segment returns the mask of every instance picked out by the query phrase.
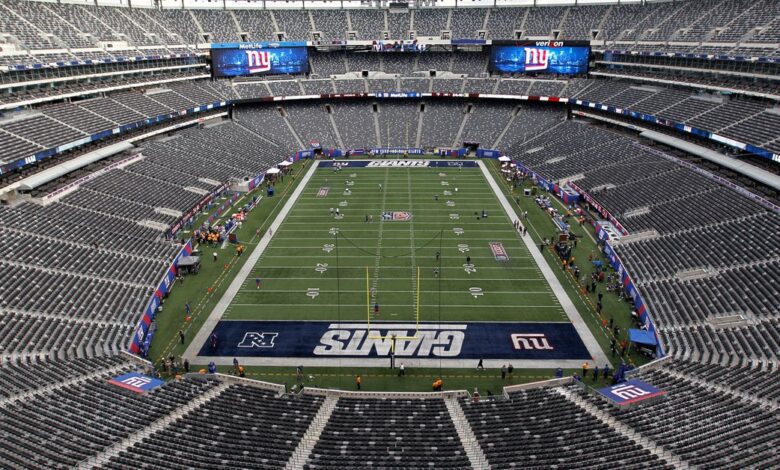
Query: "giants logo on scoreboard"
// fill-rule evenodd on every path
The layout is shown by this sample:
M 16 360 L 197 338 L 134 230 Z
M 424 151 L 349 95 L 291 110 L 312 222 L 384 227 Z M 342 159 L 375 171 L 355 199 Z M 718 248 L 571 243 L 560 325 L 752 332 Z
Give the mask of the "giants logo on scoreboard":
M 248 69 L 250 74 L 270 71 L 271 67 L 270 53 L 268 51 L 248 50 L 244 50 L 247 57 Z
M 545 49 L 525 48 L 525 71 L 531 71 L 546 70 L 548 67 L 548 51 Z
M 512 334 L 511 337 L 512 343 L 515 350 L 553 350 L 553 348 L 544 334 L 530 333 L 525 333 L 523 334 Z

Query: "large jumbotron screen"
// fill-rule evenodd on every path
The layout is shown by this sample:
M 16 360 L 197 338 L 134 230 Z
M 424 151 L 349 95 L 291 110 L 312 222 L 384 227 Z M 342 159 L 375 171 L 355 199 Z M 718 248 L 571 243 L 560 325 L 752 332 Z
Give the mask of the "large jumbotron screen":
M 211 48 L 212 68 L 212 74 L 216 77 L 227 77 L 272 74 L 298 74 L 308 72 L 308 53 L 305 42 L 278 42 L 262 43 L 225 43 L 213 44 Z
M 587 73 L 590 48 L 587 42 L 579 41 L 524 41 L 504 42 L 494 41 L 491 51 L 490 60 L 490 70 L 495 72 L 510 73 L 523 73 L 527 72 L 546 73 L 566 75 L 575 75 Z

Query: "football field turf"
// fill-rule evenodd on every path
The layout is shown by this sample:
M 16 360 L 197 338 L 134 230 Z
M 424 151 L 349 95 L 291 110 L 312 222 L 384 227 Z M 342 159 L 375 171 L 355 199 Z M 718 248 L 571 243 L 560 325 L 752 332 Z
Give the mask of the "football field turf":
M 347 168 L 336 173 L 330 168 L 318 169 L 222 317 L 227 320 L 312 320 L 362 322 L 387 321 L 415 324 L 419 322 L 450 321 L 568 321 L 564 312 L 478 168 Z M 509 260 L 497 260 L 490 243 L 500 243 Z
M 469 367 L 484 359 L 486 367 L 498 367 L 511 361 L 519 367 L 572 367 L 603 353 L 539 251 L 528 252 L 534 246 L 530 236 L 522 237 L 514 225 L 516 214 L 485 166 L 473 161 L 462 163 L 438 160 L 344 162 L 347 167 L 337 171 L 327 162 L 318 162 L 307 173 L 218 302 L 187 352 L 199 363 L 229 364 L 234 356 L 251 366 L 382 366 L 394 357 L 416 367 Z

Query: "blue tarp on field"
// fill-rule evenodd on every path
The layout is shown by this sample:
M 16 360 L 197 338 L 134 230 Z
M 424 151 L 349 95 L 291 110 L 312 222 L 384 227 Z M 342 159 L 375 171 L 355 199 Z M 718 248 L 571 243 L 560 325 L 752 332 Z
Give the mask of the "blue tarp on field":
M 643 330 L 637 329 L 629 329 L 628 331 L 629 341 L 633 343 L 641 344 L 650 346 L 655 347 L 657 344 L 657 340 L 654 333 L 650 331 Z

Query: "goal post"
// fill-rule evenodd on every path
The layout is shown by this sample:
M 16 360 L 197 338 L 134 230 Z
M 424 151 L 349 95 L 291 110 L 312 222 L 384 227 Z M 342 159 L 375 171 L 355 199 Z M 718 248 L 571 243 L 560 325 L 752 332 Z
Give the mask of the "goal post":
M 420 276 L 420 267 L 416 266 L 416 277 L 414 297 L 415 302 L 414 315 L 414 320 L 415 328 L 414 335 L 410 336 L 395 336 L 395 339 L 409 340 L 418 338 L 420 313 L 420 285 L 421 281 Z M 392 336 L 377 334 L 372 334 L 371 329 L 371 316 L 372 312 L 370 280 L 368 267 L 366 267 L 366 296 L 367 318 L 367 324 L 368 338 L 384 340 L 393 339 Z

